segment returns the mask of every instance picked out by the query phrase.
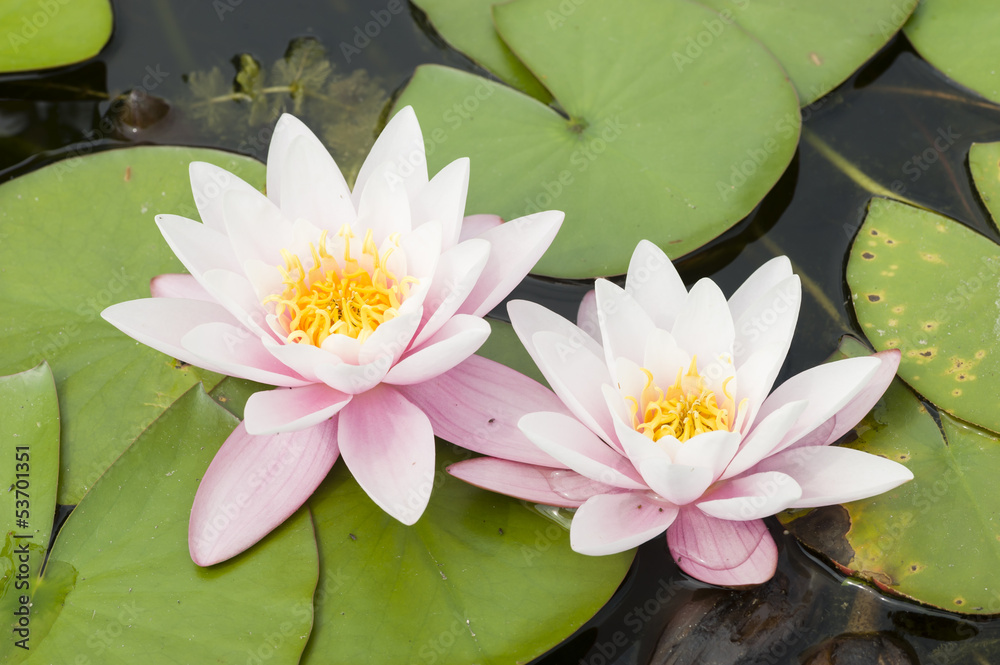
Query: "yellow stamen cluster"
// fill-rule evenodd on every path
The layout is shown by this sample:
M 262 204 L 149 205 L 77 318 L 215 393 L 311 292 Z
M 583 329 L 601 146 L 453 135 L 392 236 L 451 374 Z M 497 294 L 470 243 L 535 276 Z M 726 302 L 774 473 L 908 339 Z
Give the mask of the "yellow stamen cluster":
M 343 260 L 339 261 L 326 250 L 327 230 L 322 232 L 317 246 L 310 243 L 312 266 L 306 271 L 299 256 L 282 249 L 285 267 L 280 267 L 285 288 L 281 294 L 268 296 L 263 303 L 275 303 L 274 313 L 287 333 L 288 343 L 310 344 L 319 347 L 331 334 L 341 334 L 364 341 L 384 322 L 397 316 L 400 305 L 406 298 L 410 284 L 417 281 L 411 277 L 397 278 L 386 266 L 387 259 L 398 245 L 398 238 L 390 237 L 396 247 L 390 247 L 380 254 L 370 229 L 366 232 L 358 258 L 351 253 L 351 240 L 354 236 L 349 226 L 344 225 L 337 234 L 344 239 Z
M 630 397 L 633 425 L 636 430 L 655 441 L 669 435 L 683 442 L 698 434 L 720 430 L 730 431 L 731 417 L 729 409 L 720 407 L 714 391 L 707 389 L 704 378 L 697 372 L 697 359 L 693 358 L 687 374 L 679 368 L 675 383 L 664 390 L 655 385 L 652 373 L 648 369 L 642 368 L 647 378 L 646 384 L 639 398 Z M 726 389 L 731 377 L 723 383 L 723 391 L 728 403 L 732 404 L 733 398 Z

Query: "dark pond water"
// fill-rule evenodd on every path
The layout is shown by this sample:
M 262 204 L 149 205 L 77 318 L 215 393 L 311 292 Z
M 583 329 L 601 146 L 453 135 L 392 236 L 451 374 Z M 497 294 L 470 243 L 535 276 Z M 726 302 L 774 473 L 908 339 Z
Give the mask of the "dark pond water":
M 433 62 L 474 70 L 467 58 L 447 49 L 410 7 L 392 17 L 366 44 L 356 30 L 388 3 L 339 0 L 159 0 L 115 2 L 116 26 L 111 43 L 93 62 L 42 76 L 0 77 L 0 181 L 66 156 L 138 142 L 217 146 L 264 158 L 270 130 L 265 124 L 234 132 L 230 120 L 211 120 L 204 110 L 215 107 L 197 95 L 193 84 L 216 68 L 230 82 L 244 52 L 266 67 L 283 57 L 294 38 L 311 37 L 324 45 L 359 119 L 354 130 L 343 117 L 335 127 L 346 137 L 337 160 L 344 164 L 365 153 L 384 102 L 404 85 L 416 64 Z M 804 110 L 804 137 L 794 161 L 773 191 L 746 220 L 704 249 L 678 263 L 688 282 L 710 275 L 729 293 L 762 262 L 777 254 L 788 254 L 803 279 L 805 296 L 796 337 L 783 372 L 785 377 L 825 360 L 842 334 L 860 331 L 850 309 L 843 274 L 849 243 L 862 220 L 871 194 L 823 154 L 832 150 L 875 182 L 922 205 L 951 216 L 997 240 L 998 235 L 972 187 L 966 162 L 970 143 L 1000 140 L 1000 109 L 957 88 L 918 57 L 900 36 L 834 92 Z M 674 568 L 662 537 L 641 548 L 632 572 L 609 605 L 587 626 L 536 663 L 636 664 L 835 663 L 1000 663 L 1000 623 L 937 612 L 885 597 L 840 575 L 807 553 L 774 522 L 772 529 L 782 551 L 777 577 L 760 589 L 740 592 L 714 589 L 688 579 Z M 571 317 L 588 284 L 530 278 L 515 291 Z M 117 96 L 135 90 L 130 103 Z M 239 105 L 219 102 L 230 113 Z

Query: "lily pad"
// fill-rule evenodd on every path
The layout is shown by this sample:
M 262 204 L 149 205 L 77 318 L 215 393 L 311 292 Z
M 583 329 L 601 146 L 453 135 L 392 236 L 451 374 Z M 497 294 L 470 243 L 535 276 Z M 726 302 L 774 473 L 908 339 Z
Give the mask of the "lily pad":
M 993 518 L 1000 510 L 1000 496 L 994 491 L 996 470 L 1000 462 L 1000 440 L 995 433 L 974 427 L 942 413 L 940 429 L 929 411 L 899 379 L 895 380 L 872 412 L 855 428 L 858 438 L 848 446 L 897 461 L 911 469 L 915 479 L 879 496 L 847 504 L 778 515 L 780 520 L 803 543 L 834 561 L 839 567 L 891 593 L 954 612 L 983 615 L 1000 613 L 1000 524 Z
M 100 475 L 151 422 L 198 381 L 212 388 L 222 377 L 177 362 L 128 338 L 101 319 L 99 313 L 111 303 L 149 296 L 149 280 L 160 273 L 184 271 L 155 226 L 154 214 L 170 212 L 198 219 L 188 180 L 188 163 L 197 160 L 213 162 L 262 187 L 265 167 L 256 160 L 214 150 L 167 147 L 141 147 L 70 158 L 0 185 L 0 307 L 7 313 L 0 327 L 0 373 L 17 373 L 46 360 L 51 367 L 59 393 L 63 426 L 59 504 L 76 504 Z
M 188 517 L 196 488 L 208 464 L 238 421 L 195 386 L 152 424 L 120 458 L 70 516 L 58 536 L 33 600 L 31 646 L 26 663 L 101 663 L 112 665 L 141 662 L 150 664 L 199 663 L 297 663 L 312 625 L 312 600 L 319 563 L 309 511 L 301 511 L 242 556 L 209 568 L 200 568 L 191 561 L 187 545 Z
M 59 414 L 54 379 L 47 365 L 42 365 L 16 375 L 0 377 L 0 454 L 2 458 L 0 481 L 0 490 L 0 519 L 3 526 L 3 542 L 0 551 L 0 610 L 5 618 L 5 638 L 0 644 L 0 654 L 5 662 L 10 662 L 11 653 L 26 652 L 31 643 L 30 603 L 48 546 L 54 518 L 58 471 L 59 435 Z
M 87 59 L 97 54 L 110 39 L 113 23 L 110 0 L 5 0 L 0 18 L 0 62 L 0 73 L 43 69 L 73 64 Z
M 705 23 L 701 31 L 692 35 L 687 45 L 673 54 L 680 61 L 697 57 L 704 48 L 710 48 L 715 37 L 735 22 L 757 37 L 781 62 L 798 91 L 802 106 L 814 102 L 845 80 L 894 36 L 904 24 L 917 4 L 917 0 L 850 0 L 833 3 L 822 0 L 700 0 L 720 13 L 718 18 Z
M 1000 142 L 992 143 L 973 143 L 969 152 L 969 166 L 973 180 L 983 202 L 989 212 L 995 227 L 1000 221 Z
M 497 0 L 415 0 L 414 4 L 422 10 L 441 36 L 452 46 L 508 84 L 545 103 L 551 100 L 551 95 L 538 80 L 510 50 L 497 33 L 492 18 L 491 9 Z
M 997 351 L 1000 315 L 1000 246 L 950 218 L 898 202 L 876 198 L 872 202 L 850 252 L 847 275 L 856 314 L 866 336 L 877 350 L 897 348 L 903 353 L 898 375 L 922 395 L 949 414 L 994 431 L 1000 431 L 1000 355 Z
M 552 0 L 520 0 L 493 8 L 498 32 L 507 44 L 552 93 L 561 112 L 516 91 L 477 76 L 437 66 L 420 66 L 396 106 L 414 106 L 428 142 L 431 171 L 461 156 L 471 156 L 472 172 L 467 213 L 491 212 L 512 219 L 544 209 L 564 210 L 567 221 L 535 271 L 546 275 L 575 278 L 624 273 L 635 244 L 643 237 L 659 244 L 672 259 L 700 247 L 739 221 L 759 202 L 786 168 L 796 147 L 801 123 L 797 97 L 781 66 L 759 42 L 739 28 L 724 31 L 694 62 L 679 68 L 670 54 L 717 15 L 705 7 L 680 0 L 642 0 L 622 5 L 606 0 L 591 0 L 580 5 Z M 565 20 L 554 30 L 546 16 L 553 11 Z
M 1000 32 L 1000 17 L 994 5 L 976 0 L 921 0 L 911 18 L 904 27 L 906 35 L 920 55 L 948 77 L 992 101 L 1000 103 L 1000 73 L 996 64 L 995 36 Z
M 528 662 L 568 637 L 608 601 L 626 574 L 635 551 L 604 557 L 585 557 L 570 550 L 568 531 L 518 500 L 481 490 L 448 476 L 442 467 L 469 457 L 470 453 L 439 441 L 436 485 L 424 516 L 413 526 L 402 526 L 373 503 L 340 462 L 310 500 L 320 543 L 321 573 L 316 595 L 316 626 L 302 662 L 353 665 L 390 663 L 481 664 Z

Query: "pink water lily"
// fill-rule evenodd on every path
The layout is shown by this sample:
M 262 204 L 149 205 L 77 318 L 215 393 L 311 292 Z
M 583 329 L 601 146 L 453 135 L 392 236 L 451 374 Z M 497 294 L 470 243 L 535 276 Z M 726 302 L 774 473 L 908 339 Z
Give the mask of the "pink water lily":
M 151 286 L 154 298 L 116 304 L 103 312 L 104 319 L 137 340 L 185 362 L 217 372 L 277 386 L 249 397 L 244 419 L 221 448 L 203 477 L 195 498 L 188 528 L 192 560 L 205 566 L 230 558 L 254 544 L 301 507 L 341 455 L 358 483 L 381 508 L 404 524 L 413 524 L 426 508 L 434 476 L 434 432 L 440 429 L 436 403 L 456 382 L 484 386 L 490 369 L 472 355 L 490 334 L 483 316 L 505 297 L 549 246 L 563 219 L 562 212 L 548 211 L 504 223 L 492 214 L 464 217 L 470 165 L 468 159 L 457 159 L 428 180 L 423 139 L 414 111 L 407 106 L 392 118 L 374 145 L 351 190 L 325 146 L 299 121 L 288 114 L 279 118 L 268 153 L 265 196 L 230 173 L 204 162 L 190 165 L 191 184 L 202 223 L 173 215 L 159 215 L 156 221 L 165 239 L 190 274 L 159 276 Z
M 570 531 L 572 548 L 584 554 L 603 555 L 630 549 L 666 531 L 670 552 L 682 570 L 705 582 L 734 586 L 762 583 L 774 574 L 778 550 L 762 519 L 785 509 L 821 506 L 855 500 L 882 493 L 912 478 L 905 466 L 881 457 L 831 444 L 852 428 L 876 403 L 897 371 L 898 350 L 824 364 L 798 374 L 771 391 L 790 344 L 800 305 L 800 284 L 785 256 L 762 265 L 728 300 L 714 282 L 702 278 L 688 293 L 675 269 L 660 249 L 645 240 L 634 251 L 624 289 L 602 279 L 581 305 L 577 326 L 538 305 L 521 301 L 509 302 L 508 310 L 516 332 L 559 399 L 524 410 L 517 423 L 523 437 L 510 430 L 503 440 L 473 442 L 473 448 L 488 455 L 451 465 L 448 472 L 471 483 L 534 502 L 576 508 Z M 519 393 L 540 393 L 541 387 L 523 378 Z

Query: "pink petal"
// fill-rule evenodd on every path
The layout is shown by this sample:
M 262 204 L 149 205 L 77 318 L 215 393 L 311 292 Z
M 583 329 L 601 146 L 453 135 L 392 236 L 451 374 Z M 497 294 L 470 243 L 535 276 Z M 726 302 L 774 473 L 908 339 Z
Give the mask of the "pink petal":
M 326 476 L 338 457 L 336 421 L 328 420 L 304 431 L 263 436 L 247 435 L 243 424 L 239 425 L 222 446 L 205 473 L 194 499 L 189 526 L 189 547 L 192 558 L 197 565 L 208 566 L 226 560 L 244 551 L 276 528 L 302 505 Z
M 222 205 L 222 198 L 226 192 L 232 190 L 248 192 L 258 192 L 255 188 L 233 174 L 215 165 L 209 163 L 196 161 L 189 164 L 189 175 L 194 201 L 202 221 L 206 226 L 218 232 L 225 234 L 226 230 Z
M 506 297 L 534 266 L 548 248 L 562 224 L 564 214 L 559 211 L 546 211 L 509 221 L 478 236 L 491 242 L 490 257 L 476 287 L 461 306 L 458 312 L 482 316 L 488 313 Z
M 459 242 L 463 242 L 469 239 L 476 238 L 487 231 L 496 227 L 504 222 L 500 216 L 492 214 L 476 214 L 464 217 L 460 231 Z
M 357 215 L 351 199 L 351 193 L 336 163 L 326 148 L 312 134 L 303 134 L 293 138 L 284 155 L 280 180 L 280 207 L 283 215 L 290 220 L 304 219 L 320 229 L 326 229 L 335 234 L 345 225 L 354 225 Z
M 490 325 L 484 319 L 465 315 L 457 315 L 451 319 L 421 347 L 408 353 L 390 369 L 384 380 L 388 384 L 409 385 L 422 382 L 446 372 L 465 360 L 477 351 L 490 335 Z
M 550 412 L 537 412 L 524 415 L 517 424 L 529 439 L 547 453 L 577 473 L 605 484 L 628 489 L 647 489 L 646 485 L 627 459 L 608 445 L 576 419 L 562 413 Z
M 537 356 L 536 363 L 553 390 L 577 419 L 606 441 L 617 447 L 619 443 L 614 428 L 613 418 L 606 406 L 601 386 L 612 381 L 603 358 L 595 355 L 585 346 L 575 347 L 571 341 L 553 332 L 543 331 L 535 334 L 532 339 Z
M 156 223 L 165 241 L 187 270 L 196 278 L 200 278 L 201 274 L 210 269 L 220 268 L 236 271 L 241 270 L 241 265 L 231 247 L 230 240 L 223 232 L 186 218 L 176 215 L 162 214 L 155 217 Z
M 712 472 L 704 467 L 675 464 L 665 459 L 649 458 L 639 463 L 638 468 L 644 479 L 651 489 L 666 500 L 677 505 L 685 505 L 697 500 L 704 493 L 714 480 Z
M 428 416 L 436 435 L 472 451 L 515 461 L 551 467 L 564 467 L 561 463 L 544 453 L 528 440 L 516 425 L 525 414 L 541 410 L 567 413 L 562 403 L 552 392 L 535 381 L 499 363 L 474 355 L 448 372 L 422 383 L 398 388 L 404 395 Z
M 671 332 L 680 347 L 693 357 L 697 356 L 699 371 L 703 374 L 710 373 L 708 368 L 722 356 L 732 357 L 735 332 L 733 320 L 725 297 L 717 285 L 709 279 L 701 279 L 692 288 L 677 317 Z
M 727 479 L 735 476 L 749 469 L 770 454 L 801 415 L 809 404 L 802 400 L 786 403 L 758 422 L 753 429 L 744 439 L 739 450 L 722 475 L 722 479 Z
M 250 396 L 246 404 L 244 424 L 248 433 L 252 435 L 263 435 L 305 429 L 318 424 L 330 418 L 338 412 L 351 400 L 352 396 L 332 389 L 324 384 L 311 384 L 306 386 L 259 391 Z
M 268 197 L 277 205 L 283 205 L 281 195 L 284 185 L 283 180 L 300 175 L 295 169 L 295 164 L 290 158 L 289 150 L 294 141 L 302 137 L 312 146 L 314 154 L 321 157 L 326 149 L 305 124 L 290 114 L 283 114 L 276 123 L 269 147 L 267 158 L 266 184 Z M 328 177 L 323 187 L 338 196 L 349 189 L 332 157 L 327 153 L 329 164 L 322 167 L 322 171 Z M 328 165 L 333 164 L 332 171 Z
M 667 541 L 673 558 L 684 572 L 704 582 L 724 586 L 743 586 L 763 583 L 770 579 L 776 570 L 777 558 L 777 548 L 762 520 L 740 521 L 721 520 L 710 516 L 692 506 L 682 510 L 667 532 Z
M 424 301 L 423 318 L 419 331 L 413 341 L 413 345 L 421 345 L 453 316 L 475 286 L 488 260 L 490 249 L 488 241 L 475 239 L 462 242 L 448 250 L 440 256 L 434 276 Z
M 776 472 L 762 472 L 744 476 L 722 483 L 707 495 L 706 499 L 697 503 L 697 507 L 708 515 L 725 520 L 745 521 L 763 518 L 777 513 L 795 504 L 802 494 L 802 489 L 794 479 L 784 473 Z
M 153 278 L 150 283 L 150 291 L 153 298 L 176 298 L 200 300 L 207 302 L 216 303 L 216 299 L 202 287 L 194 277 L 185 273 L 178 274 L 162 274 Z
M 397 112 L 385 127 L 373 146 L 359 171 L 352 196 L 357 208 L 360 201 L 361 192 L 367 187 L 375 172 L 383 164 L 391 165 L 391 181 L 402 184 L 408 198 L 416 198 L 428 182 L 427 167 L 422 132 L 412 107 L 407 106 Z
M 737 367 L 758 349 L 771 344 L 779 345 L 787 353 L 798 318 L 801 300 L 801 289 L 799 276 L 792 275 L 774 286 L 748 305 L 739 318 L 735 320 L 736 337 L 734 343 L 734 351 Z
M 790 475 L 802 488 L 802 496 L 790 506 L 796 508 L 815 507 L 847 502 L 874 496 L 894 488 L 913 478 L 912 472 L 901 464 L 879 456 L 852 449 L 835 446 L 811 446 L 786 450 L 765 459 L 753 470 L 758 472 L 775 471 Z
M 614 371 L 618 358 L 626 358 L 637 364 L 641 364 L 646 346 L 646 340 L 655 328 L 651 318 L 635 300 L 618 286 L 604 279 L 598 279 L 595 283 L 598 317 L 603 343 L 605 360 L 610 371 Z
M 624 492 L 615 494 L 602 494 L 590 498 L 578 509 L 572 521 L 570 534 L 572 549 L 586 555 L 599 556 L 621 552 L 638 546 L 661 533 L 673 523 L 678 513 L 678 507 L 652 497 L 648 492 Z
M 826 445 L 838 440 L 859 422 L 875 405 L 882 396 L 895 376 L 902 355 L 898 349 L 876 353 L 872 357 L 882 360 L 876 372 L 861 391 L 841 409 L 814 431 L 795 442 L 791 447 Z
M 600 344 L 602 340 L 599 321 L 596 296 L 596 291 L 592 289 L 585 294 L 580 303 L 577 314 L 577 326 Z M 508 302 L 508 311 L 510 306 Z
M 290 387 L 307 385 L 311 382 L 282 363 L 266 350 L 259 338 L 240 326 L 218 322 L 203 323 L 185 334 L 181 341 L 182 347 L 199 358 L 203 358 L 229 375 L 273 385 Z
M 345 462 L 356 480 L 374 502 L 392 517 L 407 525 L 413 525 L 425 511 L 434 484 L 435 460 L 434 434 L 427 416 L 416 406 L 391 387 L 384 385 L 356 396 L 339 414 L 339 446 Z
M 532 340 L 536 332 L 547 331 L 554 332 L 568 339 L 573 347 L 582 346 L 586 348 L 597 358 L 603 358 L 603 347 L 590 335 L 563 317 L 534 302 L 522 300 L 512 300 L 507 303 L 507 311 L 513 327 L 524 347 L 538 366 L 537 351 Z
M 367 229 L 371 229 L 376 244 L 380 244 L 391 235 L 395 233 L 409 233 L 412 229 L 410 203 L 406 190 L 397 179 L 394 164 L 386 163 L 373 170 L 370 178 L 366 180 L 362 190 L 359 179 L 353 194 L 357 203 L 358 216 L 355 231 L 362 238 Z
M 748 308 L 763 294 L 793 274 L 790 260 L 785 256 L 778 256 L 765 263 L 754 272 L 737 290 L 729 299 L 729 307 L 734 320 L 739 319 Z
M 787 402 L 802 400 L 807 401 L 808 405 L 803 413 L 775 448 L 775 452 L 782 450 L 807 435 L 841 410 L 866 387 L 881 365 L 880 357 L 862 357 L 841 360 L 813 367 L 789 379 L 780 386 L 766 399 L 756 417 L 763 418 Z
M 207 323 L 216 322 L 238 327 L 238 322 L 221 306 L 214 302 L 176 298 L 149 298 L 114 304 L 101 312 L 101 316 L 112 325 L 139 342 L 183 362 L 217 372 L 226 373 L 220 366 L 186 349 L 182 344 L 182 340 L 191 330 Z
M 442 225 L 442 251 L 449 249 L 458 243 L 463 222 L 469 179 L 470 160 L 466 157 L 455 160 L 447 165 L 432 178 L 412 203 L 412 223 L 415 228 L 429 221 L 436 221 Z
M 671 330 L 688 294 L 687 289 L 673 265 L 662 250 L 648 240 L 641 240 L 637 245 L 630 260 L 625 289 L 646 312 L 658 328 Z
M 295 239 L 292 224 L 284 217 L 279 209 L 263 194 L 238 191 L 229 191 L 223 196 L 222 204 L 229 241 L 240 266 L 251 260 L 258 260 L 266 264 L 276 266 L 284 266 L 285 262 L 281 254 L 282 249 L 291 247 Z
M 478 457 L 453 464 L 446 468 L 449 474 L 478 487 L 535 503 L 572 508 L 580 506 L 589 496 L 574 498 L 552 488 L 554 484 L 558 488 L 558 482 L 553 482 L 557 474 L 568 474 L 579 475 L 569 471 L 565 471 L 490 457 Z M 606 491 L 609 487 L 582 477 L 584 483 L 590 483 L 597 491 Z
M 703 467 L 710 471 L 713 481 L 719 477 L 733 458 L 739 447 L 742 436 L 738 433 L 721 430 L 696 435 L 681 444 L 674 458 L 675 464 Z

